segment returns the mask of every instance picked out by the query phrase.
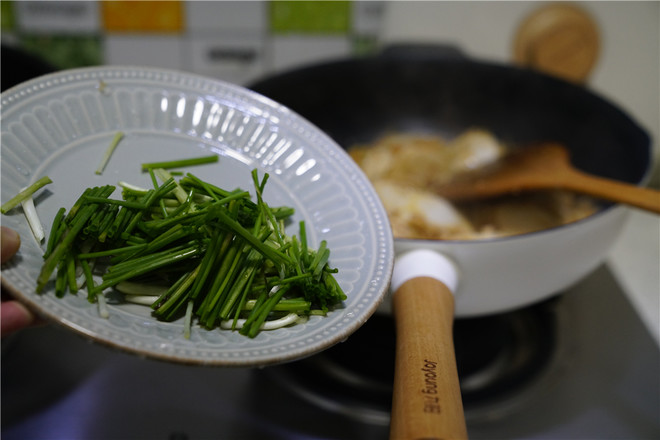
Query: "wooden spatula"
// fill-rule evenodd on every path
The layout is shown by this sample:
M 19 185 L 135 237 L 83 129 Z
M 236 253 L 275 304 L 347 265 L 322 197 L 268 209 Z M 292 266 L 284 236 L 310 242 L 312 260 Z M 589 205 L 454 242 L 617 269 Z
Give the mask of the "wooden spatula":
M 546 189 L 559 189 L 568 190 L 611 201 L 625 204 L 660 214 L 660 191 L 587 174 L 573 167 L 570 162 L 568 150 L 560 144 L 552 143 L 545 143 L 514 151 L 493 165 L 458 178 L 448 184 L 434 188 L 438 194 L 450 200 L 474 200 L 527 191 Z

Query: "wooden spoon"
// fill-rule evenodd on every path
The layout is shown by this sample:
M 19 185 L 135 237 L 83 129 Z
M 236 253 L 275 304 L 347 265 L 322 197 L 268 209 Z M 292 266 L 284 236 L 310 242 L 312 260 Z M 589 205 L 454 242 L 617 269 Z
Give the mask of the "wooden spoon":
M 468 200 L 485 198 L 526 191 L 549 189 L 559 189 L 568 190 L 611 201 L 625 204 L 660 214 L 660 191 L 587 174 L 571 166 L 567 149 L 561 145 L 554 143 L 544 143 L 516 150 L 496 163 L 481 170 L 470 173 L 447 184 L 435 188 L 436 193 L 450 200 Z

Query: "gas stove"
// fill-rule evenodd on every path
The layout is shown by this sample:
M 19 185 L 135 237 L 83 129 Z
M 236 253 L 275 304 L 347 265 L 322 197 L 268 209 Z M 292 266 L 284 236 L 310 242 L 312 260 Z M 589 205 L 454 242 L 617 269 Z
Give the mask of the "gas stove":
M 161 439 L 166 440 L 226 439 L 382 439 L 388 438 L 392 331 L 388 318 L 375 316 L 345 342 L 315 356 L 292 363 L 258 369 L 211 368 L 177 365 L 141 358 L 92 344 L 59 327 L 45 326 L 26 330 L 2 343 L 2 437 L 6 440 L 20 439 L 75 440 Z M 659 347 L 636 313 L 608 266 L 603 265 L 573 288 L 541 304 L 507 314 L 457 322 L 455 335 L 469 434 L 472 439 L 601 438 L 656 438 L 660 437 Z

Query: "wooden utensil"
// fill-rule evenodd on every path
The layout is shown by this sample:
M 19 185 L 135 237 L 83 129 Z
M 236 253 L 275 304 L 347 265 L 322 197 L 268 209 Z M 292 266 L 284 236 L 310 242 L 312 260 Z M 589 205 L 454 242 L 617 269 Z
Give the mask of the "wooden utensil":
M 599 56 L 601 45 L 600 31 L 595 20 L 585 9 L 573 4 L 559 3 L 544 4 L 531 12 L 521 23 L 514 37 L 514 61 L 521 66 L 539 70 L 566 80 L 581 83 L 585 82 L 595 66 Z
M 399 256 L 395 264 L 392 280 L 394 317 L 396 326 L 396 357 L 390 432 L 390 440 L 437 439 L 466 439 L 467 435 L 453 342 L 454 300 L 453 293 L 457 283 L 457 272 L 450 260 L 440 254 L 429 250 L 420 249 Z
M 544 143 L 514 151 L 493 165 L 465 175 L 435 189 L 438 194 L 450 200 L 466 200 L 481 199 L 519 192 L 547 189 L 559 189 L 568 190 L 606 200 L 625 204 L 660 214 L 660 191 L 600 177 L 588 174 L 574 168 L 570 163 L 568 150 L 558 143 Z

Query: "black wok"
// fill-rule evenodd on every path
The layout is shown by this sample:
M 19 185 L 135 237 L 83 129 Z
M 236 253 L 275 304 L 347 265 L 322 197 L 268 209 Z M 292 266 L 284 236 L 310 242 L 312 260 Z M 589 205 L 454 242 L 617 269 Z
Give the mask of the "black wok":
M 475 126 L 490 130 L 502 141 L 520 144 L 549 139 L 561 142 L 570 148 L 575 165 L 587 172 L 632 183 L 640 183 L 648 171 L 650 160 L 649 137 L 639 125 L 613 104 L 584 88 L 531 70 L 465 59 L 459 56 L 440 56 L 433 52 L 410 52 L 396 50 L 379 56 L 334 61 L 300 68 L 263 79 L 248 86 L 301 114 L 327 133 L 344 148 L 370 141 L 387 132 L 424 132 L 451 136 Z
M 323 130 L 346 150 L 356 144 L 372 142 L 382 135 L 393 132 L 431 133 L 451 137 L 473 127 L 487 129 L 505 143 L 523 145 L 539 141 L 558 141 L 569 149 L 573 165 L 585 172 L 634 184 L 642 184 L 651 172 L 651 149 L 649 136 L 635 121 L 612 103 L 583 87 L 534 71 L 509 66 L 470 60 L 443 47 L 409 47 L 393 47 L 379 56 L 331 61 L 277 74 L 252 83 L 249 87 L 294 110 Z M 424 247 L 448 254 L 459 266 L 461 277 L 456 298 L 456 316 L 463 317 L 496 313 L 534 303 L 568 287 L 601 264 L 623 223 L 626 212 L 623 207 L 609 204 L 599 213 L 581 222 L 531 234 L 494 240 L 462 241 L 394 240 L 398 252 Z M 534 279 L 519 274 L 534 274 Z

